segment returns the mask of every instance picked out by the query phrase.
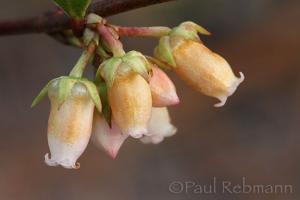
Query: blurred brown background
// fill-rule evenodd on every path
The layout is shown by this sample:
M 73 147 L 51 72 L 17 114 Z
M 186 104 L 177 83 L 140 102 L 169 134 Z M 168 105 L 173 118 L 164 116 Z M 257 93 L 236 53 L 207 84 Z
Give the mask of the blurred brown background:
M 207 46 L 224 56 L 231 64 L 235 72 L 242 71 L 246 77 L 245 81 L 234 95 L 229 100 L 226 106 L 218 109 L 213 107 L 216 100 L 194 92 L 172 74 L 182 101 L 180 105 L 170 109 L 174 122 L 179 130 L 177 135 L 156 146 L 142 144 L 131 139 L 126 142 L 116 160 L 112 161 L 103 153 L 90 144 L 81 159 L 81 170 L 69 170 L 47 167 L 42 160 L 48 149 L 46 138 L 46 130 L 49 106 L 46 100 L 34 110 L 30 109 L 31 101 L 45 83 L 52 78 L 66 74 L 71 68 L 80 52 L 70 47 L 63 46 L 45 35 L 40 34 L 4 37 L 0 37 L 0 196 L 0 200 L 35 200 L 124 199 L 128 200 L 189 199 L 296 199 L 300 198 L 299 145 L 300 113 L 300 80 L 300 2 L 296 0 L 201 0 L 182 0 L 176 2 L 153 6 L 126 13 L 110 18 L 114 23 L 126 25 L 164 25 L 173 26 L 185 20 L 192 20 L 204 26 L 214 34 L 210 37 L 202 37 Z M 167 189 L 172 181 L 194 181 L 199 184 L 210 184 L 214 176 L 219 181 L 226 180 L 239 184 L 244 176 L 249 184 L 284 184 L 293 185 L 293 194 L 282 195 L 278 194 L 260 195 L 225 195 L 220 192 L 210 195 L 187 193 L 174 194 Z M 53 7 L 50 0 L 7 1 L 1 0 L 0 19 L 35 15 L 48 10 Z M 136 49 L 150 54 L 155 44 L 155 40 L 133 38 L 124 40 L 127 50 Z

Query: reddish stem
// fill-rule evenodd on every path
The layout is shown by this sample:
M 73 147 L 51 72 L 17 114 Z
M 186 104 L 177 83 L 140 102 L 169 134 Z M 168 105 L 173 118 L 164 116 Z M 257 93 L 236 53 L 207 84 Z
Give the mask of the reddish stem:
M 132 36 L 151 37 L 161 37 L 169 34 L 171 30 L 170 28 L 166 27 L 128 27 L 114 26 L 115 30 L 117 31 L 120 36 Z
M 98 24 L 97 26 L 97 30 L 106 46 L 111 50 L 114 56 L 121 56 L 125 54 L 122 43 L 117 39 L 114 36 L 108 28 L 103 24 Z

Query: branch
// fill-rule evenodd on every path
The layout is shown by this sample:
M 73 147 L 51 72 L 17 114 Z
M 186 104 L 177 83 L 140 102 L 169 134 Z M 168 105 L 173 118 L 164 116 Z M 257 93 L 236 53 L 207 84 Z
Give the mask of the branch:
M 8 21 L 0 21 L 0 36 L 21 34 L 36 33 L 52 33 L 71 28 L 70 18 L 69 18 L 60 10 L 51 12 L 42 15 L 28 18 Z M 88 8 L 88 13 L 95 13 L 103 17 L 114 15 L 119 13 L 155 4 L 171 1 L 174 0 L 112 0 L 103 0 L 94 3 Z

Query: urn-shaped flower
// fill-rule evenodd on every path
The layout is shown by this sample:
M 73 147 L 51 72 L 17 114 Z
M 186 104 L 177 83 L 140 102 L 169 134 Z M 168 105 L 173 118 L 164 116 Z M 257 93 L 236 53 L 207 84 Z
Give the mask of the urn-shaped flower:
M 177 75 L 186 82 L 190 86 L 208 96 L 211 96 L 219 99 L 221 102 L 215 105 L 217 107 L 223 106 L 226 102 L 227 98 L 233 94 L 239 85 L 244 80 L 244 76 L 240 71 L 240 78 L 236 77 L 227 61 L 224 58 L 208 49 L 200 40 L 196 32 L 199 32 L 205 34 L 209 34 L 205 29 L 191 22 L 186 22 L 173 29 L 169 35 L 161 38 L 158 46 L 155 51 L 156 57 L 172 66 Z

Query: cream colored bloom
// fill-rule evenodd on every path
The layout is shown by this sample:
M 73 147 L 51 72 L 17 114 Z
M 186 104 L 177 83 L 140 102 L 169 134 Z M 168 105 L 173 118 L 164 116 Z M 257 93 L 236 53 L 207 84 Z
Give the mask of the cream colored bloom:
M 148 124 L 148 130 L 150 135 L 144 137 L 140 140 L 144 143 L 150 143 L 157 144 L 163 141 L 165 139 L 164 138 L 173 136 L 177 131 L 177 128 L 171 124 L 171 120 L 168 111 L 166 107 L 162 107 L 164 108 L 152 108 L 152 112 L 150 120 Z
M 66 168 L 79 168 L 79 163 L 76 163 L 78 159 L 84 151 L 89 141 L 91 134 L 93 116 L 94 108 L 94 104 L 85 86 L 80 83 L 76 83 L 72 89 L 70 95 L 66 99 L 64 103 L 60 106 L 58 100 L 58 81 L 54 81 L 49 88 L 48 93 L 51 105 L 51 110 L 48 125 L 48 141 L 51 157 L 47 153 L 45 156 L 45 161 L 48 166 L 56 166 L 60 165 Z
M 143 77 L 136 73 L 128 73 L 130 74 L 116 76 L 112 86 L 108 88 L 108 97 L 112 112 L 113 118 L 123 134 L 129 135 L 135 138 L 139 138 L 146 134 L 147 134 L 147 128 L 148 120 L 150 119 L 152 103 L 150 87 Z
M 179 103 L 179 99 L 176 92 L 176 89 L 173 83 L 169 78 L 162 70 L 157 67 L 153 65 L 152 68 L 153 74 L 149 81 L 151 91 L 153 108 L 154 107 L 164 107 L 178 104 Z
M 244 75 L 240 71 L 240 78 L 236 77 L 227 61 L 219 55 L 211 51 L 201 43 L 190 40 L 184 40 L 178 45 L 174 48 L 172 52 L 176 63 L 176 67 L 174 69 L 178 76 L 184 80 L 188 84 L 197 90 L 205 94 L 219 99 L 221 102 L 215 105 L 217 107 L 223 106 L 226 102 L 227 98 L 233 94 L 239 85 L 244 79 Z
M 115 159 L 118 153 L 120 148 L 124 142 L 128 137 L 128 135 L 124 134 L 122 134 L 120 130 L 113 120 L 111 122 L 111 128 L 109 125 L 106 121 L 104 117 L 99 115 L 98 113 L 95 113 L 94 117 L 93 128 L 93 132 L 92 139 L 95 145 L 100 148 L 104 150 L 111 158 Z

